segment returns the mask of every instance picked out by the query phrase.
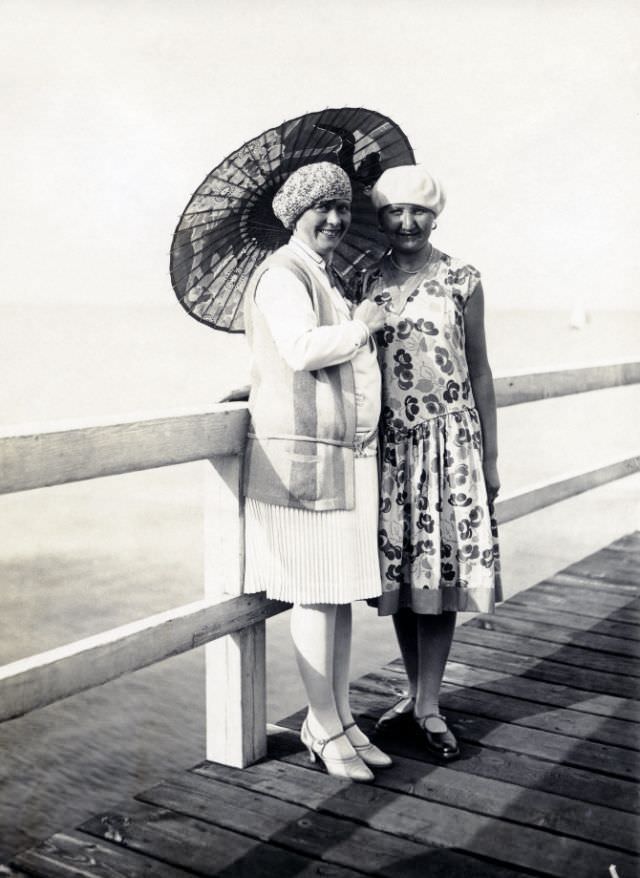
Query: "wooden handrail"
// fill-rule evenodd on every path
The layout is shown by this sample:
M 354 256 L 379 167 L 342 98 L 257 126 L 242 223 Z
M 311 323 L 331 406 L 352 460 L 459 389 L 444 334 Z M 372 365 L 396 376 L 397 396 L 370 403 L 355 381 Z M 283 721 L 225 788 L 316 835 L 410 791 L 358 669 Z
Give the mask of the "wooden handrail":
M 48 428 L 8 428 L 0 433 L 0 494 L 9 493 L 196 461 L 216 456 L 237 455 L 243 451 L 248 421 L 248 411 L 245 403 L 213 404 L 209 410 L 184 414 L 167 414 L 158 417 L 110 423 L 90 422 L 82 425 L 58 424 Z
M 287 604 L 267 600 L 261 595 L 242 595 L 215 604 L 199 601 L 156 614 L 5 665 L 0 667 L 0 721 L 13 718 L 163 660 L 202 646 L 214 640 L 247 628 L 287 609 Z
M 637 383 L 640 383 L 640 362 L 626 362 L 622 363 L 611 363 L 595 366 L 568 368 L 536 373 L 522 372 L 495 379 L 496 400 L 499 407 L 503 407 L 530 402 Z
M 110 422 L 99 421 L 13 428 L 0 431 L 0 494 L 9 493 L 188 462 L 220 456 L 240 454 L 244 446 L 248 417 L 246 403 L 233 402 L 214 405 L 205 411 L 192 411 L 185 413 L 165 413 L 154 417 Z M 571 394 L 640 382 L 640 361 L 547 372 L 523 374 L 497 378 L 495 382 L 498 406 L 506 406 Z
M 537 485 L 500 500 L 496 505 L 496 514 L 498 523 L 503 524 L 546 507 L 560 501 L 624 477 L 640 472 L 640 454 L 628 458 L 611 462 L 589 471 L 568 475 L 554 482 Z

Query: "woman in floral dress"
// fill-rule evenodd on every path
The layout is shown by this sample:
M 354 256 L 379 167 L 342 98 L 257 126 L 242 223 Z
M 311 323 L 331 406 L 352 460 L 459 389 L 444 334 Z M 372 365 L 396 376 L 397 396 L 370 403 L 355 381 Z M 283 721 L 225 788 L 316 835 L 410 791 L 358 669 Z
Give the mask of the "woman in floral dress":
M 379 720 L 380 727 L 402 716 L 413 716 L 423 734 L 424 745 L 439 758 L 452 759 L 459 755 L 458 743 L 439 710 L 439 692 L 454 632 L 457 612 L 490 612 L 501 598 L 497 536 L 492 505 L 498 493 L 496 410 L 492 376 L 485 345 L 483 293 L 479 272 L 472 266 L 435 249 L 429 239 L 446 199 L 440 185 L 418 165 L 388 169 L 373 187 L 372 200 L 391 248 L 379 265 L 365 276 L 363 294 L 386 309 L 386 325 L 378 337 L 383 386 L 381 434 L 381 498 L 379 540 L 383 592 L 377 603 L 379 615 L 392 615 L 409 681 L 409 693 Z

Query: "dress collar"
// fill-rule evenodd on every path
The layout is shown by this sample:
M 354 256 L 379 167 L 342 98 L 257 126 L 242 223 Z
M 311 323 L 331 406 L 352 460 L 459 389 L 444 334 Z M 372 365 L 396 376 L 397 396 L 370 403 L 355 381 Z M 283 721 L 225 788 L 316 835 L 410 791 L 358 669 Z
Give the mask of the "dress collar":
M 336 289 L 342 299 L 344 295 L 341 277 L 333 267 L 332 261 L 328 262 L 300 239 L 292 235 L 288 243 L 291 248 L 318 269 L 321 275 L 331 288 Z

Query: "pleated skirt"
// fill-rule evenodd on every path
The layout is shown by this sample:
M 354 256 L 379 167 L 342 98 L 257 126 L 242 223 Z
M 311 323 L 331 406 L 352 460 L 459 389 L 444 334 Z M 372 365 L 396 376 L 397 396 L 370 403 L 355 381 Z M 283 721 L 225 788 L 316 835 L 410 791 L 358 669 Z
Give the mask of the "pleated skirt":
M 355 459 L 355 509 L 319 512 L 269 504 L 247 498 L 245 508 L 246 559 L 244 593 L 265 592 L 269 598 L 297 604 L 343 604 L 379 596 L 381 588 L 377 541 L 378 509 L 378 477 L 376 453 Z

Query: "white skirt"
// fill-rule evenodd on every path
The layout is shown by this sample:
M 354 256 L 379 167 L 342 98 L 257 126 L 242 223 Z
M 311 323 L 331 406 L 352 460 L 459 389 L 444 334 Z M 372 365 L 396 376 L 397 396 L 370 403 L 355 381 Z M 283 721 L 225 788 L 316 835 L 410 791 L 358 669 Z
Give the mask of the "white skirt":
M 244 593 L 265 592 L 269 598 L 297 604 L 344 604 L 381 595 L 381 585 L 377 541 L 378 519 L 378 477 L 377 458 L 375 454 L 355 458 L 355 509 L 318 512 L 269 504 L 247 498 L 245 509 L 246 558 Z

